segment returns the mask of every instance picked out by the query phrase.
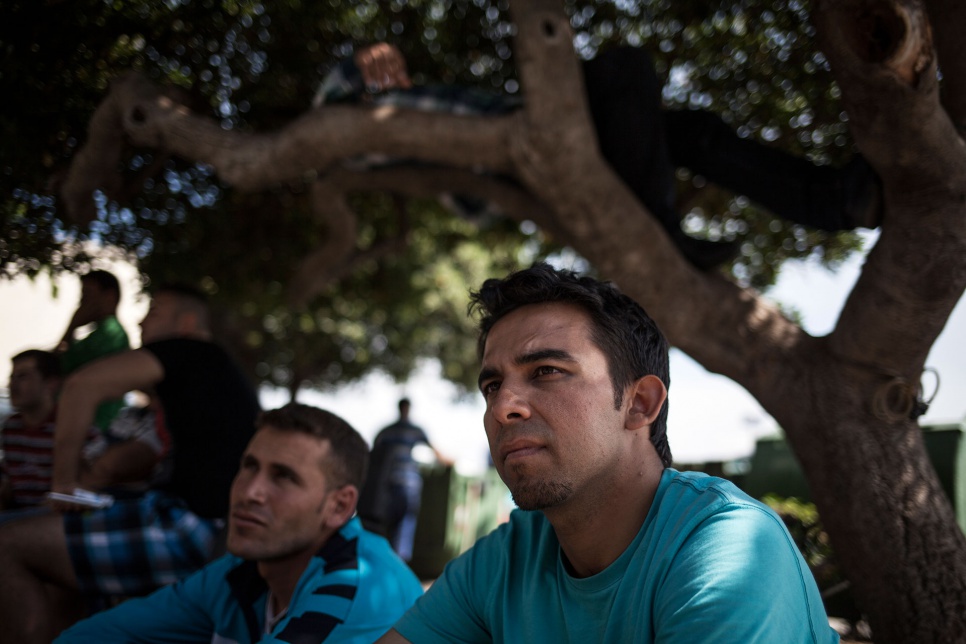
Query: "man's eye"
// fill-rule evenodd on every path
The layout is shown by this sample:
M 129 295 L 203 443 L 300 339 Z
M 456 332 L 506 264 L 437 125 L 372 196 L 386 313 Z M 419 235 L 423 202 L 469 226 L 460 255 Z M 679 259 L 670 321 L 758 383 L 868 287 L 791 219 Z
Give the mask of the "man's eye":
M 499 382 L 495 381 L 491 381 L 486 383 L 481 386 L 481 391 L 484 396 L 487 396 L 499 389 Z
M 275 478 L 282 481 L 293 482 L 297 480 L 295 474 L 290 471 L 280 471 L 276 473 Z
M 533 374 L 538 376 L 545 375 L 551 375 L 556 373 L 560 373 L 559 369 L 555 367 L 547 365 L 543 365 L 536 368 Z

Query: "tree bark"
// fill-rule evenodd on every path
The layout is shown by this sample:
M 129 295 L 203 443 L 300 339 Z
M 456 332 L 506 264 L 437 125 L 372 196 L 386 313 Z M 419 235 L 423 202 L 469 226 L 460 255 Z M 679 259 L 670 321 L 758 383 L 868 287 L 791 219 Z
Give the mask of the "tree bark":
M 867 2 L 820 3 L 816 9 L 825 49 L 842 86 L 857 142 L 884 181 L 887 215 L 879 238 L 831 336 L 814 339 L 755 296 L 711 275 L 700 276 L 682 262 L 602 165 L 599 156 L 584 154 L 591 134 L 584 104 L 553 103 L 555 96 L 583 97 L 578 70 L 568 52 L 567 24 L 549 0 L 515 4 L 519 68 L 527 98 L 528 128 L 515 156 L 528 187 L 554 207 L 563 226 L 571 227 L 578 251 L 651 311 L 672 341 L 710 369 L 728 375 L 747 388 L 780 423 L 803 466 L 824 521 L 879 642 L 962 641 L 966 636 L 966 542 L 927 456 L 919 427 L 910 416 L 925 358 L 966 285 L 966 238 L 964 234 L 963 147 L 950 118 L 939 103 L 930 26 L 919 3 Z

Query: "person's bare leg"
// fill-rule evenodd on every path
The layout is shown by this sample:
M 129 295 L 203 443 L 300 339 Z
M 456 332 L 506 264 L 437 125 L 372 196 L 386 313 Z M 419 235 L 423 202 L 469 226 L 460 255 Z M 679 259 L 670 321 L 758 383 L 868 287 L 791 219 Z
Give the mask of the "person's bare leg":
M 72 621 L 74 611 L 65 611 L 65 606 L 78 606 L 76 597 L 71 603 L 71 595 L 77 595 L 77 581 L 68 553 L 61 514 L 49 514 L 16 521 L 0 526 L 0 625 L 0 644 L 27 644 L 48 642 Z

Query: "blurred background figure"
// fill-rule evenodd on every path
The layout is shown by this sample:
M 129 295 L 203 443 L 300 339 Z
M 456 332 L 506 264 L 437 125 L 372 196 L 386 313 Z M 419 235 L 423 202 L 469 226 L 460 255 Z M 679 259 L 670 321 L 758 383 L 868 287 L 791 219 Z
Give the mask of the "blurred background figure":
M 50 488 L 57 394 L 61 384 L 61 367 L 59 357 L 47 351 L 32 349 L 16 354 L 12 359 L 12 368 L 9 380 L 10 403 L 15 412 L 3 423 L 1 441 L 4 460 L 0 464 L 0 511 L 40 506 Z
M 358 512 L 366 528 L 387 537 L 398 555 L 407 562 L 412 558 L 414 539 L 421 502 L 423 482 L 420 470 L 421 463 L 431 463 L 434 459 L 445 464 L 450 463 L 431 446 L 423 429 L 411 422 L 409 418 L 411 403 L 407 397 L 398 402 L 399 420 L 384 428 L 377 434 L 371 451 L 369 472 L 360 497 Z
M 106 271 L 94 270 L 80 277 L 81 283 L 81 299 L 56 350 L 61 353 L 63 376 L 68 375 L 91 361 L 128 350 L 130 345 L 128 336 L 117 317 L 117 310 L 121 296 L 120 287 L 117 277 Z M 123 399 L 115 399 L 99 405 L 95 417 L 95 426 L 106 432 L 112 420 L 124 405 Z M 78 330 L 92 324 L 91 333 L 79 338 Z

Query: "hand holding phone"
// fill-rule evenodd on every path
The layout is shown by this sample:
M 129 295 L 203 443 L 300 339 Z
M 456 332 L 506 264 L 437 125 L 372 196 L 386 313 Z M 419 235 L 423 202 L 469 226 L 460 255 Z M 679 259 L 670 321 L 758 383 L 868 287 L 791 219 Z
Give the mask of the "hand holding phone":
M 92 508 L 101 509 L 109 507 L 113 504 L 114 500 L 113 496 L 106 494 L 101 494 L 79 488 L 74 488 L 72 494 L 67 494 L 51 492 L 46 495 L 48 499 Z

